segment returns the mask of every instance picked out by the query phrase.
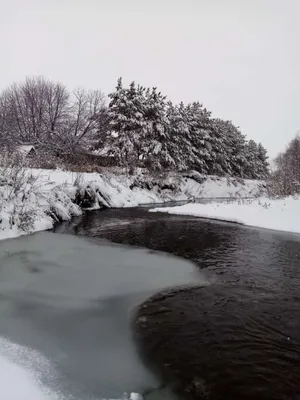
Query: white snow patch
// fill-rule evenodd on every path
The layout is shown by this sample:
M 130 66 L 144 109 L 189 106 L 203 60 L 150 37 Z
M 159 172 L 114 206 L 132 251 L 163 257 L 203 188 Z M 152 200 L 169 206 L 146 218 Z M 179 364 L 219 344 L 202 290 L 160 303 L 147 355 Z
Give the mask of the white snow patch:
M 142 396 L 141 395 L 136 393 L 132 393 L 130 396 L 129 400 L 142 400 Z
M 257 200 L 224 203 L 192 204 L 188 204 L 176 207 L 160 208 L 156 208 L 149 211 L 153 212 L 163 212 L 171 214 L 186 215 L 198 217 L 238 223 L 263 228 L 296 233 L 300 233 L 300 199 L 291 197 L 273 200 L 267 198 L 255 199 Z
M 0 398 L 7 400 L 21 400 L 25 399 L 36 400 L 63 400 L 63 397 L 59 393 L 55 393 L 42 385 L 41 380 L 43 374 L 51 375 L 55 373 L 48 361 L 42 356 L 39 353 L 22 346 L 16 345 L 3 338 L 0 338 Z
M 72 396 L 65 397 L 60 393 L 49 389 L 42 384 L 42 377 L 46 375 L 48 380 L 55 380 L 56 376 L 55 372 L 49 361 L 38 352 L 23 346 L 17 345 L 3 338 L 0 338 L 0 398 L 7 400 L 81 400 L 76 399 Z M 130 395 L 124 394 L 121 400 L 143 400 L 141 395 L 133 392 Z M 97 399 L 104 400 L 106 399 Z

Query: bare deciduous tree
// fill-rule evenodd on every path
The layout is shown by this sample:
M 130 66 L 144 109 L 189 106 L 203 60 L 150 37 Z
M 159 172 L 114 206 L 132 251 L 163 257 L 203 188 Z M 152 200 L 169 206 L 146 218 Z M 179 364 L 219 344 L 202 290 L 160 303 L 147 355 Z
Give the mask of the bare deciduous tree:
M 53 134 L 52 142 L 55 143 L 56 148 L 62 150 L 63 153 L 79 153 L 85 150 L 94 148 L 99 139 L 99 132 L 106 113 L 105 98 L 101 91 L 87 91 L 83 89 L 76 89 L 74 92 L 69 104 L 68 112 L 63 129 L 56 130 Z
M 74 101 L 71 109 L 72 113 L 72 117 L 74 121 L 74 126 L 71 126 L 71 129 L 75 138 L 79 141 L 83 139 L 88 140 L 96 134 L 98 128 L 99 122 L 99 117 L 102 113 L 105 106 L 105 100 L 104 96 L 102 92 L 98 90 L 92 91 L 87 91 L 83 89 L 76 89 L 74 92 Z
M 6 138 L 7 141 L 39 143 L 45 141 L 49 132 L 53 132 L 57 129 L 61 129 L 65 122 L 68 111 L 69 104 L 68 103 L 69 95 L 65 87 L 59 83 L 54 83 L 40 77 L 36 78 L 27 78 L 25 82 L 20 84 L 14 84 L 4 91 L 0 97 L 0 122 L 1 136 Z
M 65 87 L 59 83 L 54 83 L 42 77 L 29 78 L 23 83 L 15 83 L 5 90 L 0 96 L 0 146 L 6 146 L 20 144 L 27 142 L 38 145 L 45 150 L 63 154 L 85 149 L 96 148 L 100 138 L 104 134 L 107 123 L 107 111 L 105 103 L 105 98 L 102 92 L 97 90 L 89 91 L 82 89 L 76 89 L 71 96 Z
M 3 92 L 0 98 L 0 125 L 2 136 L 18 142 L 40 142 L 44 140 L 48 132 L 52 132 L 64 124 L 64 120 L 68 112 L 68 101 L 69 95 L 65 87 L 59 83 L 53 83 L 42 78 L 28 78 L 24 83 L 18 84 L 14 84 Z

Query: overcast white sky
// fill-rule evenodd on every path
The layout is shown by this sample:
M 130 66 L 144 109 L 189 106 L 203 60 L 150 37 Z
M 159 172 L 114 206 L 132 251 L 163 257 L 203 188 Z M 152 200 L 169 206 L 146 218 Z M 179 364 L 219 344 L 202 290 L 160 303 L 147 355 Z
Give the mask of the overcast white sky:
M 232 120 L 250 138 L 263 142 L 272 157 L 284 147 L 300 128 L 300 0 L 9 0 L 0 0 L 0 89 L 29 75 L 42 75 L 66 84 L 71 89 L 77 86 L 102 89 L 106 94 L 113 89 L 119 76 L 128 84 L 132 79 L 143 85 L 156 86 L 174 102 L 199 100 L 217 116 Z

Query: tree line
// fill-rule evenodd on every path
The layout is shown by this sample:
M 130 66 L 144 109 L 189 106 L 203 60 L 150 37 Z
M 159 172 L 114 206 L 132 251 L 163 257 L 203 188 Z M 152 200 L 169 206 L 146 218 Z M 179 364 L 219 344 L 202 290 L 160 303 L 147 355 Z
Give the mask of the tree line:
M 114 92 L 107 97 L 99 90 L 88 91 L 83 89 L 77 89 L 71 93 L 63 84 L 51 82 L 42 77 L 27 78 L 25 82 L 12 84 L 0 94 L 0 146 L 5 147 L 12 147 L 18 144 L 29 143 L 39 147 L 40 151 L 47 153 L 54 152 L 59 155 L 70 153 L 79 155 L 85 152 L 97 152 L 114 160 L 115 164 L 128 167 L 142 166 L 154 170 L 195 170 L 201 173 L 261 179 L 268 175 L 268 159 L 266 149 L 259 143 L 249 140 L 232 122 L 212 117 L 211 113 L 199 102 L 174 104 L 155 88 L 146 88 L 133 82 L 125 88 L 120 77 Z

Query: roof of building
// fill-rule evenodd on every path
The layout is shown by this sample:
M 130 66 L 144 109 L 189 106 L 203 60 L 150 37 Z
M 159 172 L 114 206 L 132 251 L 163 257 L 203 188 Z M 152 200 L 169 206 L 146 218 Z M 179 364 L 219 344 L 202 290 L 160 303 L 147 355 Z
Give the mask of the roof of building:
M 32 145 L 19 145 L 21 146 L 17 146 L 17 151 L 21 154 L 25 156 L 27 156 L 33 149 L 35 152 L 35 147 Z

